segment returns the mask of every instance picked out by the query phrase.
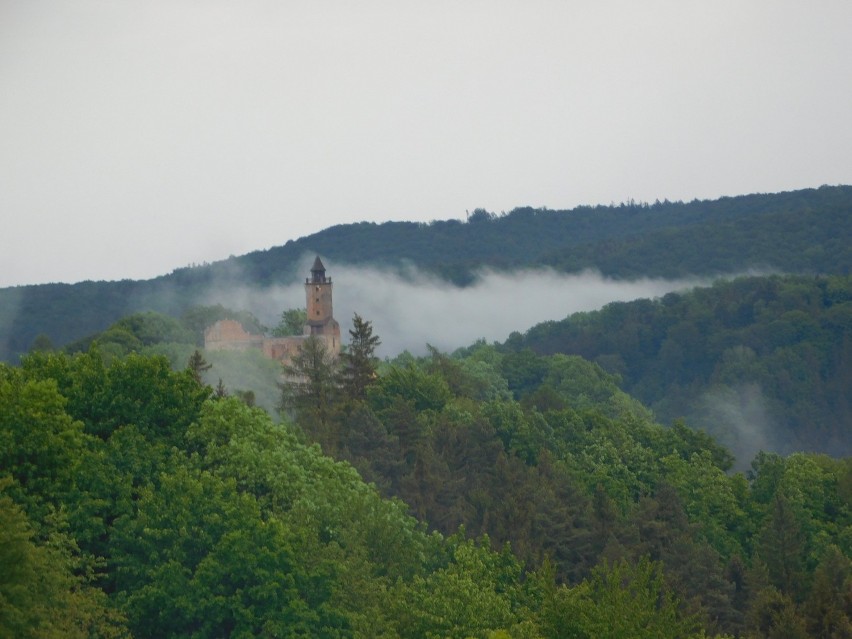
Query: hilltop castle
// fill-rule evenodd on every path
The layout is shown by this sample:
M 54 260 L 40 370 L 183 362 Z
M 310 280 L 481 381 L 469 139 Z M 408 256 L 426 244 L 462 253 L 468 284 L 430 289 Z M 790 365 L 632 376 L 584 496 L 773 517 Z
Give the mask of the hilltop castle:
M 208 350 L 247 350 L 253 348 L 261 350 L 266 356 L 287 364 L 299 351 L 303 342 L 310 336 L 314 336 L 323 341 L 327 351 L 337 357 L 341 349 L 339 323 L 333 318 L 332 295 L 332 279 L 326 276 L 326 270 L 318 255 L 311 269 L 311 277 L 305 280 L 307 320 L 302 335 L 269 338 L 259 335 L 248 333 L 237 320 L 219 320 L 204 331 L 204 347 Z

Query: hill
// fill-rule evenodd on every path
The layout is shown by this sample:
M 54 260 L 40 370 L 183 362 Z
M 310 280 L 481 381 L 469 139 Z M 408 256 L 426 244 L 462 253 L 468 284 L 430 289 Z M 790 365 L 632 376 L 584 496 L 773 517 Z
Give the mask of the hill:
M 535 326 L 524 334 L 515 333 L 502 345 L 503 351 L 520 355 L 527 349 L 539 354 L 575 354 L 596 362 L 619 378 L 622 388 L 653 409 L 664 424 L 682 418 L 714 435 L 746 462 L 760 449 L 788 453 L 800 450 L 819 451 L 834 455 L 852 455 L 852 406 L 847 395 L 852 383 L 852 278 L 848 276 L 796 276 L 742 277 L 688 292 L 667 294 L 660 299 L 609 304 L 599 311 L 578 314 Z
M 472 282 L 478 268 L 504 269 L 549 266 L 568 273 L 593 268 L 613 277 L 719 275 L 757 269 L 802 273 L 848 273 L 852 259 L 852 186 L 825 187 L 785 193 L 747 195 L 710 201 L 637 203 L 558 210 L 521 208 L 499 215 L 476 209 L 466 222 L 451 220 L 420 224 L 405 222 L 345 224 L 266 250 L 208 265 L 178 269 L 168 275 L 145 281 L 95 282 L 12 287 L 0 290 L 0 360 L 12 362 L 29 350 L 39 334 L 59 346 L 103 330 L 122 317 L 138 311 L 152 310 L 176 316 L 198 303 L 212 303 L 211 292 L 240 284 L 262 287 L 300 280 L 298 265 L 305 255 L 318 253 L 339 264 L 361 264 L 402 271 L 409 265 L 435 274 L 458 286 Z
M 0 556 L 8 570 L 0 578 L 0 635 L 19 637 L 211 637 L 236 636 L 424 638 L 679 637 L 847 636 L 852 624 L 847 597 L 852 580 L 852 464 L 818 454 L 758 455 L 748 474 L 728 473 L 731 455 L 709 437 L 680 425 L 664 429 L 600 367 L 577 356 L 504 353 L 479 343 L 451 357 L 434 351 L 424 359 L 407 356 L 380 365 L 364 355 L 365 384 L 327 385 L 324 403 L 316 404 L 313 383 L 294 388 L 293 412 L 276 425 L 265 412 L 201 384 L 191 370 L 172 371 L 164 357 L 131 354 L 106 358 L 97 349 L 74 355 L 34 352 L 17 367 L 0 364 Z M 140 335 L 144 321 L 122 325 Z

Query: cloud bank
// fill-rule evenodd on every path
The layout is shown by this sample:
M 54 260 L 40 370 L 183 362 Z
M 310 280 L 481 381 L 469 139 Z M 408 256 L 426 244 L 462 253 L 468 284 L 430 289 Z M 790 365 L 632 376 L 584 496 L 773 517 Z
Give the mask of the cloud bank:
M 427 344 L 448 352 L 472 344 L 475 340 L 503 341 L 514 331 L 524 332 L 540 322 L 562 319 L 573 313 L 598 309 L 610 302 L 659 297 L 669 292 L 688 289 L 708 282 L 696 279 L 668 280 L 647 278 L 632 281 L 612 280 L 592 271 L 570 275 L 544 269 L 509 272 L 480 271 L 473 285 L 463 288 L 456 287 L 434 276 L 414 271 L 401 275 L 376 269 L 326 262 L 327 271 L 334 283 L 334 315 L 341 325 L 341 333 L 345 344 L 354 312 L 373 323 L 374 333 L 383 341 L 378 353 L 382 357 L 392 357 L 406 350 L 414 354 L 425 354 Z M 210 302 L 251 311 L 270 327 L 276 325 L 281 311 L 306 305 L 302 282 L 290 286 L 263 290 L 247 288 L 217 292 L 211 296 Z M 304 273 L 309 272 L 309 262 L 305 259 Z

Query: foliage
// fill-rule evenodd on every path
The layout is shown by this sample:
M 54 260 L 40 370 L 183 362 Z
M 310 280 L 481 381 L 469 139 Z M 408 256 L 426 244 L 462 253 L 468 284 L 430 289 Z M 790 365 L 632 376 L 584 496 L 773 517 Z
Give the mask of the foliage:
M 307 324 L 307 310 L 304 308 L 296 308 L 283 311 L 278 325 L 272 329 L 272 336 L 277 337 L 283 337 L 303 334 L 305 325 Z
M 679 294 L 673 292 L 660 299 L 611 304 L 599 311 L 575 314 L 559 322 L 543 323 L 505 342 L 504 371 L 516 396 L 528 396 L 532 388 L 540 389 L 545 374 L 534 354 L 574 354 L 616 369 L 623 389 L 652 408 L 666 422 L 685 416 L 690 424 L 708 431 L 736 452 L 741 470 L 759 449 L 788 453 L 803 449 L 841 455 L 852 455 L 852 405 L 842 399 L 852 382 L 852 280 L 849 276 L 804 277 L 746 277 Z
M 128 633 L 122 628 L 124 621 L 120 614 L 109 609 L 104 593 L 91 586 L 74 572 L 73 540 L 56 531 L 47 540 L 38 540 L 31 524 L 24 511 L 5 493 L 13 482 L 7 477 L 0 479 L 0 522 L 0 605 L 0 636 L 22 638 L 85 638 L 94 636 L 116 638 L 127 637 Z
M 191 373 L 196 383 L 200 385 L 203 384 L 203 374 L 211 368 L 213 364 L 209 364 L 204 358 L 200 351 L 196 349 L 190 357 L 188 361 L 187 368 Z
M 314 433 L 321 439 L 324 435 L 329 421 L 331 408 L 337 393 L 337 374 L 335 357 L 326 348 L 324 341 L 312 334 L 302 342 L 298 352 L 283 368 L 282 397 L 280 407 L 282 411 L 291 411 L 298 416 L 298 422 L 303 428 Z
M 0 578 L 2 632 L 15 636 L 69 635 L 159 637 L 279 636 L 380 637 L 703 637 L 704 633 L 735 636 L 842 636 L 850 629 L 849 589 L 852 584 L 852 466 L 849 461 L 811 453 L 757 455 L 748 474 L 731 473 L 731 454 L 711 437 L 679 422 L 666 429 L 599 364 L 571 355 L 547 355 L 479 343 L 451 355 L 432 349 L 426 357 L 405 356 L 372 369 L 361 394 L 347 393 L 334 361 L 310 341 L 290 370 L 290 415 L 277 424 L 266 411 L 200 384 L 190 370 L 172 370 L 166 358 L 135 353 L 105 357 L 96 348 L 84 353 L 33 352 L 17 368 L 0 364 L 0 465 L 5 475 L 0 511 L 4 565 L 15 565 Z M 249 385 L 279 372 L 240 353 Z M 349 351 L 374 343 L 370 323 L 362 320 Z
M 662 566 L 644 558 L 634 566 L 622 560 L 612 564 L 605 562 L 595 568 L 589 579 L 573 589 L 562 588 L 551 593 L 545 608 L 547 616 L 546 632 L 548 636 L 587 638 L 625 639 L 642 638 L 652 639 L 697 637 L 699 630 L 696 620 L 680 613 L 675 599 L 665 586 Z
M 355 313 L 353 319 L 353 328 L 349 330 L 350 339 L 348 348 L 341 354 L 342 364 L 341 376 L 343 388 L 350 400 L 361 400 L 365 398 L 367 387 L 377 378 L 377 369 L 378 359 L 375 355 L 375 350 L 381 343 L 380 338 L 373 334 L 372 323 Z
M 204 266 L 180 269 L 166 276 L 146 281 L 90 282 L 17 287 L 0 290 L 0 361 L 14 361 L 29 349 L 36 336 L 43 333 L 58 347 L 101 331 L 128 314 L 150 311 L 181 317 L 199 341 L 203 328 L 224 317 L 239 319 L 250 333 L 264 332 L 220 306 L 200 306 L 224 290 L 249 285 L 264 288 L 297 280 L 300 261 L 306 253 L 319 253 L 341 263 L 373 266 L 406 274 L 412 265 L 462 286 L 473 282 L 480 270 L 549 267 L 568 273 L 592 269 L 617 278 L 713 276 L 756 269 L 792 272 L 849 274 L 852 186 L 824 187 L 786 193 L 745 195 L 712 201 L 636 203 L 557 210 L 523 207 L 498 215 L 476 209 L 465 224 L 455 219 L 423 224 L 407 222 L 341 224 L 277 247 Z

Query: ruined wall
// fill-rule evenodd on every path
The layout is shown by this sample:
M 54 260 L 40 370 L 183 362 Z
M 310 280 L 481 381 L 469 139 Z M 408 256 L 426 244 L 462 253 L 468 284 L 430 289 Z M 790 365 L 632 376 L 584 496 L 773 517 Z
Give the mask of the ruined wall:
M 289 363 L 299 351 L 307 335 L 268 338 L 246 332 L 237 320 L 220 320 L 205 330 L 204 337 L 205 341 L 204 348 L 211 351 L 230 350 L 241 351 L 251 349 L 261 350 L 265 356 L 283 363 Z M 337 322 L 333 320 L 336 330 L 328 334 L 316 334 L 315 337 L 323 341 L 326 349 L 336 357 L 340 354 L 341 347 Z
M 287 364 L 299 351 L 302 344 L 306 338 L 305 336 L 293 336 L 291 337 L 269 338 L 263 340 L 262 349 L 265 356 L 282 362 Z
M 336 357 L 341 353 L 340 328 L 338 323 L 333 317 L 331 278 L 325 278 L 325 269 L 318 255 L 312 269 L 312 278 L 305 281 L 307 319 L 304 335 L 270 338 L 246 332 L 237 320 L 221 320 L 206 329 L 204 336 L 206 350 L 247 350 L 253 348 L 260 349 L 267 357 L 288 364 L 299 351 L 305 339 L 309 336 L 314 336 L 324 342 L 326 350 Z
M 206 329 L 204 334 L 205 350 L 246 350 L 250 348 L 262 348 L 264 340 L 263 336 L 251 334 L 245 331 L 239 321 L 226 319 L 218 321 Z

